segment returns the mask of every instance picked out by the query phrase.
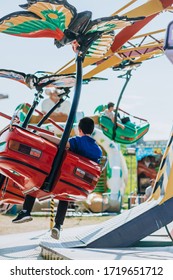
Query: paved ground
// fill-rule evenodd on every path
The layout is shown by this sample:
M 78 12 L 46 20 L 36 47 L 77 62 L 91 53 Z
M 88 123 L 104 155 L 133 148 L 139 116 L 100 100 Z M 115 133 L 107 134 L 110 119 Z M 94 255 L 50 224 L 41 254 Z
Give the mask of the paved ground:
M 168 260 L 173 259 L 173 242 L 167 234 L 165 228 L 164 228 L 153 234 L 139 242 L 137 246 L 135 247 L 112 249 L 83 249 L 61 248 L 60 241 L 56 241 L 50 237 L 50 232 L 44 230 L 38 231 L 33 231 L 33 232 L 8 235 L 0 235 L 0 260 L 18 260 L 22 259 L 33 260 L 38 260 L 43 259 L 42 256 L 43 256 L 47 259 L 63 259 L 98 260 L 100 259 L 105 260 L 140 260 L 144 259 L 161 260 Z M 75 229 L 79 232 L 89 228 L 90 226 L 83 227 L 73 228 L 66 229 L 62 232 L 63 236 L 69 236 Z
M 0 260 L 5 260 L 30 259 L 42 259 L 40 256 L 40 248 L 39 243 L 42 236 L 45 235 L 45 231 L 36 231 L 38 232 L 19 233 L 21 234 L 1 235 L 0 238 Z

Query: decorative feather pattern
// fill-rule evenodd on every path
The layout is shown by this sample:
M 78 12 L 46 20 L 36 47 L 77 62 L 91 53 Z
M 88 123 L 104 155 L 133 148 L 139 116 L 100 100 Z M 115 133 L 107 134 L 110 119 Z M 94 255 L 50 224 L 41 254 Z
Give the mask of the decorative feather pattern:
M 105 55 L 110 48 L 114 40 L 114 34 L 112 33 L 108 34 L 103 34 L 100 38 L 93 42 L 93 43 L 88 50 L 86 54 L 86 57 L 93 57 L 91 58 L 101 57 Z
M 58 40 L 62 39 L 64 35 L 64 31 L 68 26 L 76 14 L 75 8 L 67 4 L 64 6 L 61 1 L 31 1 L 35 3 L 32 3 L 29 0 L 28 11 L 24 11 L 12 13 L 4 17 L 0 21 L 0 32 L 6 33 L 10 35 L 14 35 L 24 37 L 36 38 L 41 37 L 47 37 L 54 38 Z
M 90 57 L 102 57 L 109 49 L 112 43 L 113 37 L 110 33 L 117 29 L 121 29 L 131 24 L 135 21 L 142 18 L 133 19 L 129 19 L 126 17 L 118 15 L 91 20 L 92 13 L 88 11 L 77 13 L 76 8 L 71 5 L 65 0 L 28 0 L 26 4 L 19 6 L 27 11 L 20 11 L 12 13 L 0 19 L 0 32 L 21 37 L 38 38 L 40 37 L 55 38 L 55 45 L 59 48 L 69 43 L 76 41 L 79 46 L 78 50 L 83 54 L 83 58 L 86 54 Z

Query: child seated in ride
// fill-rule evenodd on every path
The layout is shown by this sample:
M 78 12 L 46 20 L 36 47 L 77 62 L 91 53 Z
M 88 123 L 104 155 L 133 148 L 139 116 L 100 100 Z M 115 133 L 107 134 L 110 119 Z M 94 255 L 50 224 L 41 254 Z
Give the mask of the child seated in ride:
M 114 105 L 116 105 L 112 102 L 109 102 L 107 106 L 107 109 L 105 109 L 104 114 L 106 116 L 112 120 L 113 123 L 114 121 L 115 114 L 114 111 Z
M 79 122 L 78 126 L 79 136 L 70 137 L 66 145 L 66 147 L 71 151 L 75 153 L 85 157 L 95 162 L 99 163 L 99 161 L 102 156 L 102 151 L 95 141 L 91 136 L 93 132 L 94 128 L 94 121 L 88 117 L 83 117 Z M 55 224 L 52 230 L 51 235 L 54 239 L 59 239 L 61 226 L 62 226 L 65 218 L 66 213 L 68 206 L 68 201 L 59 201 L 59 202 L 55 219 Z M 33 220 L 30 214 L 31 212 L 36 198 L 27 194 L 23 206 L 23 210 L 21 210 L 16 218 L 11 221 L 14 223 L 21 223 Z M 59 144 L 61 139 L 57 137 L 49 135 L 45 133 L 39 133 L 40 136 L 57 145 Z
M 115 104 L 113 102 L 109 102 L 107 106 L 107 109 L 104 110 L 104 115 L 102 116 L 105 116 L 109 118 L 110 118 L 113 123 L 115 122 L 115 107 L 114 109 Z M 119 112 L 117 114 L 117 121 L 121 122 L 121 120 Z

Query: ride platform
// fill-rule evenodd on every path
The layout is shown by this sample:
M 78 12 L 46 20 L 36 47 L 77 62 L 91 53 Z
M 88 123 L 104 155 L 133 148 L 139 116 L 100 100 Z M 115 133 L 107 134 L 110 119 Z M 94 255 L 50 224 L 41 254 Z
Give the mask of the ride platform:
M 50 237 L 47 241 L 43 241 L 40 243 L 41 251 L 41 255 L 43 259 L 54 260 L 145 260 L 149 259 L 154 260 L 168 260 L 173 258 L 173 243 L 167 232 L 164 228 L 147 237 L 135 245 L 135 246 L 123 248 L 68 248 L 63 246 L 64 242 L 68 243 L 70 234 L 74 234 L 73 233 L 75 229 L 72 229 L 64 231 L 59 241 L 54 240 Z M 82 227 L 77 229 L 81 234 L 85 232 L 86 227 Z M 172 224 L 170 224 L 168 229 L 172 229 Z
M 83 226 L 80 227 L 65 229 L 62 231 L 60 240 L 58 241 L 50 237 L 50 232 L 42 230 L 43 231 L 36 231 L 24 233 L 16 234 L 1 235 L 0 242 L 0 260 L 44 260 L 42 259 L 51 260 L 98 260 L 169 260 L 173 258 L 173 243 L 168 234 L 165 228 L 163 228 L 155 233 L 147 237 L 138 243 L 135 247 L 121 248 L 106 248 L 102 249 L 96 248 L 64 248 L 61 243 L 62 239 L 67 241 L 69 236 L 75 232 L 81 233 L 87 230 L 91 230 L 93 226 Z M 168 226 L 170 232 L 173 227 L 173 223 L 170 223 Z

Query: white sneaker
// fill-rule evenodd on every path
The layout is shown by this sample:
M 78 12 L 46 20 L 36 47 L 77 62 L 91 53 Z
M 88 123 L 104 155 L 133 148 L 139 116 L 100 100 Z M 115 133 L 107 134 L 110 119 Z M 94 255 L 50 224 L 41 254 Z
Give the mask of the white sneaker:
M 51 233 L 51 237 L 57 240 L 60 238 L 60 230 L 58 228 L 54 227 L 53 229 L 52 227 Z

